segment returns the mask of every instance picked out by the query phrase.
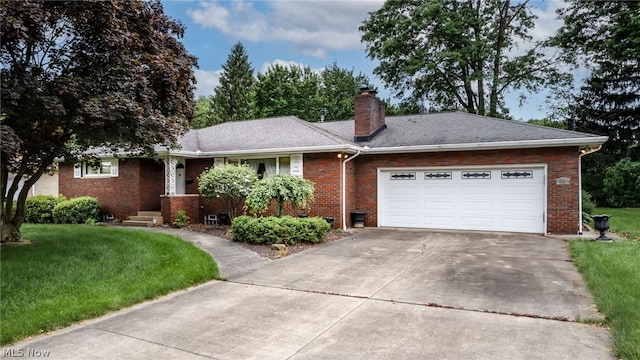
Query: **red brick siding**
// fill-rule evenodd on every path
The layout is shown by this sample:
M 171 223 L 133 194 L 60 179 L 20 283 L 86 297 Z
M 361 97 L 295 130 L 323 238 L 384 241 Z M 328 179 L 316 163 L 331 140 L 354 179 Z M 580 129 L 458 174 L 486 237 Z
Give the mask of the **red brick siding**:
M 139 209 L 139 184 L 140 176 L 139 165 L 140 161 L 136 159 L 128 159 L 126 160 L 120 159 L 118 166 L 119 177 L 91 178 L 74 178 L 73 173 L 74 168 L 72 164 L 65 163 L 60 165 L 59 178 L 59 187 L 60 191 L 65 197 L 70 198 L 89 195 L 97 198 L 101 205 L 103 213 L 113 213 L 117 219 L 125 219 L 131 215 L 135 215 Z
M 355 136 L 368 136 L 375 132 L 378 128 L 384 124 L 385 112 L 384 104 L 372 94 L 368 93 L 356 96 L 355 101 Z
M 570 147 L 558 148 L 527 149 L 515 150 L 498 150 L 467 152 L 452 152 L 382 155 L 364 155 L 354 160 L 356 164 L 356 208 L 367 213 L 365 222 L 367 226 L 377 226 L 377 170 L 381 167 L 420 167 L 443 166 L 465 166 L 514 164 L 547 164 L 547 232 L 554 234 L 574 234 L 578 232 L 579 213 L 578 152 L 576 148 Z M 555 178 L 566 177 L 570 179 L 570 185 L 556 185 Z
M 190 195 L 173 195 L 169 196 L 165 195 L 160 196 L 161 200 L 162 215 L 165 222 L 171 224 L 175 221 L 178 210 L 184 210 L 187 216 L 190 216 L 190 224 L 202 223 L 199 206 L 199 196 L 195 193 Z
M 337 157 L 338 153 L 323 153 L 321 154 L 305 154 L 303 161 L 303 177 L 313 182 L 315 186 L 314 201 L 306 211 L 309 216 L 332 217 L 335 219 L 334 227 L 342 227 L 341 216 L 341 207 L 342 185 L 341 177 L 342 169 L 342 159 Z

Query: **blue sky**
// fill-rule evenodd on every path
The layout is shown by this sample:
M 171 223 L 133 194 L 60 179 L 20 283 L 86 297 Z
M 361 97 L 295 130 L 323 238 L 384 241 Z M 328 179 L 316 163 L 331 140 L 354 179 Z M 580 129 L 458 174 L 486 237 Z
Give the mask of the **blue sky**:
M 196 96 L 211 95 L 218 82 L 222 66 L 225 62 L 232 46 L 239 40 L 245 47 L 253 67 L 258 72 L 264 72 L 272 63 L 299 64 L 318 71 L 335 61 L 340 68 L 353 69 L 355 73 L 364 73 L 378 88 L 380 98 L 391 98 L 391 92 L 372 74 L 377 62 L 367 58 L 358 28 L 369 12 L 381 7 L 383 0 L 275 0 L 177 1 L 163 1 L 165 13 L 174 19 L 179 20 L 187 27 L 182 41 L 189 52 L 198 58 L 199 67 L 196 71 L 197 87 Z M 563 4 L 559 1 L 539 1 L 532 1 L 539 18 L 532 36 L 536 39 L 549 36 L 561 25 L 555 18 L 554 10 Z M 545 116 L 544 94 L 530 95 L 528 101 L 520 108 L 517 100 L 518 94 L 509 94 L 506 100 L 513 116 L 517 119 L 541 118 Z

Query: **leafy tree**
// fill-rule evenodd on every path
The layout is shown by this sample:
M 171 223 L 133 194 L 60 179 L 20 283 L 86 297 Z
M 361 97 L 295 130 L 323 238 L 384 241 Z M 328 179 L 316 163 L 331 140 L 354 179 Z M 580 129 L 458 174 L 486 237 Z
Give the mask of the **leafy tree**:
M 211 97 L 212 105 L 213 120 L 212 124 L 216 124 L 229 121 L 245 120 L 251 118 L 251 110 L 250 93 L 254 80 L 253 69 L 248 59 L 248 56 L 243 45 L 239 42 L 233 46 L 225 64 L 222 66 L 223 72 L 220 78 L 220 85 L 216 87 L 214 95 Z
M 435 110 L 462 108 L 471 113 L 493 116 L 503 116 L 509 112 L 504 103 L 504 93 L 513 90 L 523 90 L 534 92 L 546 85 L 563 83 L 569 79 L 557 71 L 553 61 L 542 53 L 540 44 L 532 43 L 530 32 L 534 27 L 535 18 L 528 5 L 528 0 L 516 2 L 497 0 L 475 1 L 449 0 L 393 0 L 385 2 L 379 10 L 371 12 L 360 28 L 369 58 L 380 60 L 380 65 L 373 70 L 385 83 L 395 90 L 398 97 L 406 97 L 417 102 L 426 99 Z
M 210 126 L 214 124 L 212 109 L 212 103 L 210 97 L 200 96 L 196 101 L 195 108 L 195 112 L 194 117 L 191 123 L 191 128 L 197 129 L 206 127 Z
M 184 27 L 166 16 L 159 1 L 112 1 L 99 2 L 3 1 L 0 7 L 1 29 L 1 92 L 2 161 L 0 168 L 2 207 L 2 242 L 20 240 L 19 229 L 25 217 L 25 202 L 28 190 L 53 163 L 56 157 L 72 162 L 92 146 L 107 150 L 124 149 L 133 152 L 151 152 L 155 144 L 171 145 L 186 129 L 193 112 L 194 67 L 197 60 L 188 53 L 178 39 L 183 36 Z M 18 195 L 16 210 L 12 210 L 10 201 L 18 191 L 17 180 L 8 186 L 9 172 L 26 181 Z
M 361 86 L 373 88 L 367 76 L 360 73 L 355 76 L 354 71 L 341 68 L 334 62 L 319 73 L 315 73 L 308 67 L 301 67 L 294 65 L 285 66 L 277 64 L 273 66 L 264 74 L 259 74 L 253 90 L 253 103 L 254 117 L 295 116 L 310 122 L 338 120 L 348 119 L 354 117 L 354 99 Z
M 640 207 L 640 162 L 633 162 L 628 157 L 620 161 L 606 171 L 606 175 L 604 179 L 604 190 L 609 204 L 615 207 Z
M 567 129 L 567 125 L 566 122 L 561 121 L 557 121 L 549 118 L 544 118 L 542 119 L 533 119 L 526 121 L 530 124 L 560 129 Z
M 216 198 L 220 199 L 222 203 L 225 207 L 231 219 L 235 218 L 237 214 L 237 210 L 248 195 L 258 179 L 256 172 L 247 165 L 226 165 L 213 168 L 200 174 L 198 189 L 205 199 L 210 200 Z
M 582 0 L 568 0 L 566 7 L 557 11 L 564 24 L 548 44 L 562 48 L 565 61 L 574 64 L 584 63 L 591 71 L 579 93 L 574 96 L 568 110 L 570 129 L 610 136 L 601 151 L 583 158 L 583 177 L 584 187 L 595 196 L 598 203 L 604 204 L 608 199 L 602 190 L 604 175 L 609 166 L 627 157 L 634 161 L 640 160 L 640 147 L 638 135 L 640 131 L 640 47 L 638 41 L 640 37 L 640 3 L 635 1 L 617 1 L 601 2 Z
M 314 185 L 311 181 L 292 175 L 275 175 L 258 181 L 247 198 L 244 206 L 255 213 L 259 213 L 266 212 L 272 199 L 277 202 L 277 218 L 282 216 L 285 203 L 289 202 L 293 208 L 305 207 L 314 200 Z
M 319 119 L 317 115 L 305 120 L 312 121 L 316 121 L 321 120 L 325 121 L 349 119 L 354 117 L 354 109 L 355 95 L 359 93 L 359 89 L 363 86 L 373 88 L 367 76 L 361 73 L 354 75 L 354 71 L 341 68 L 334 62 L 323 70 L 319 76 L 318 101 L 320 108 Z
M 294 65 L 286 66 L 275 64 L 264 74 L 259 74 L 253 88 L 253 117 L 258 118 L 284 116 L 296 116 L 305 120 L 320 119 L 320 105 L 318 99 L 318 90 L 319 86 L 318 75 L 312 72 L 309 67 L 302 68 Z

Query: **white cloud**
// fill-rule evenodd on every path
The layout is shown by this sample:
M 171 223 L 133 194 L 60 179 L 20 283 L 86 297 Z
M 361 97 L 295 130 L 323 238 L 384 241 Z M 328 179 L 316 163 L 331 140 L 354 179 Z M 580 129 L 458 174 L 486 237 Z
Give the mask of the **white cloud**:
M 382 4 L 383 0 L 349 0 L 345 1 L 329 0 L 297 1 L 277 1 L 273 0 L 261 2 L 259 6 L 244 0 L 234 0 L 223 2 L 216 1 L 201 3 L 198 8 L 188 9 L 187 13 L 193 21 L 203 27 L 216 29 L 226 34 L 235 36 L 241 40 L 256 42 L 273 41 L 285 41 L 291 43 L 294 48 L 300 52 L 320 58 L 326 58 L 329 50 L 358 50 L 363 49 L 358 28 L 369 12 L 378 9 Z
M 278 59 L 270 62 L 264 62 L 260 68 L 260 73 L 265 74 L 272 66 L 279 65 L 285 67 L 297 66 L 302 69 L 306 67 L 307 65 L 294 61 L 290 61 Z M 311 69 L 311 71 L 318 74 L 324 71 L 324 67 L 316 69 Z
M 197 81 L 195 93 L 195 98 L 202 96 L 208 96 L 213 95 L 215 89 L 220 83 L 220 77 L 224 71 L 222 69 L 213 71 L 202 70 L 196 69 L 194 72 Z

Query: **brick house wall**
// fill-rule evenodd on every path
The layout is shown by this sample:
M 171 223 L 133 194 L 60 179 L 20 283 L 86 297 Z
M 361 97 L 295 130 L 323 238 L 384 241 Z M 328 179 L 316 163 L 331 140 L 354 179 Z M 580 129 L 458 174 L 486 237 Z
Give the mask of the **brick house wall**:
M 89 195 L 97 198 L 102 207 L 103 213 L 113 213 L 117 219 L 126 219 L 127 216 L 134 214 L 137 210 L 137 192 L 134 184 L 138 182 L 139 174 L 137 160 L 133 160 L 119 161 L 119 177 L 91 178 L 74 178 L 74 165 L 68 163 L 60 164 L 59 171 L 59 190 L 66 198 L 70 198 Z
M 575 147 L 554 148 L 421 153 L 383 155 L 361 155 L 346 164 L 346 216 L 347 226 L 352 226 L 349 215 L 353 211 L 366 211 L 365 225 L 377 226 L 377 168 L 398 167 L 425 167 L 448 166 L 455 167 L 491 165 L 547 164 L 547 232 L 554 234 L 574 234 L 578 232 L 579 212 L 579 154 Z M 191 218 L 191 223 L 202 223 L 204 214 L 217 214 L 226 210 L 218 200 L 208 201 L 198 195 L 198 176 L 213 164 L 213 159 L 186 159 L 185 178 L 194 180 L 184 188 L 189 195 L 164 197 L 164 165 L 159 161 L 143 159 L 120 159 L 119 164 L 119 176 L 102 178 L 73 178 L 73 164 L 60 164 L 59 181 L 60 192 L 68 198 L 87 195 L 96 196 L 103 206 L 103 212 L 113 213 L 118 219 L 124 219 L 140 210 L 162 210 L 166 222 L 173 222 L 178 209 L 183 208 Z M 336 227 L 342 227 L 341 201 L 342 197 L 342 163 L 345 158 L 338 158 L 337 153 L 304 154 L 304 177 L 316 184 L 315 201 L 306 212 L 309 216 L 334 217 Z M 557 185 L 555 180 L 562 177 L 570 178 L 570 185 Z M 288 208 L 288 213 L 295 216 L 298 212 Z M 238 214 L 242 214 L 242 209 L 238 209 Z
M 305 154 L 303 161 L 303 177 L 313 182 L 315 186 L 314 201 L 306 212 L 310 216 L 331 217 L 335 218 L 334 227 L 342 227 L 341 210 L 342 186 L 342 158 L 338 158 L 338 153 L 319 153 L 317 154 Z
M 356 164 L 356 207 L 360 210 L 366 212 L 365 225 L 370 226 L 377 226 L 377 169 L 383 167 L 404 167 L 471 166 L 494 165 L 547 164 L 547 232 L 553 234 L 574 234 L 578 232 L 579 214 L 579 154 L 577 148 L 571 147 L 554 148 L 475 151 L 398 154 L 390 155 L 363 155 L 354 160 Z M 566 177 L 570 179 L 570 185 L 556 185 L 555 178 Z

